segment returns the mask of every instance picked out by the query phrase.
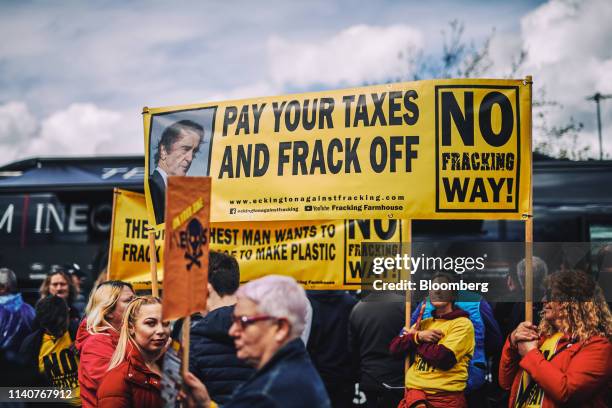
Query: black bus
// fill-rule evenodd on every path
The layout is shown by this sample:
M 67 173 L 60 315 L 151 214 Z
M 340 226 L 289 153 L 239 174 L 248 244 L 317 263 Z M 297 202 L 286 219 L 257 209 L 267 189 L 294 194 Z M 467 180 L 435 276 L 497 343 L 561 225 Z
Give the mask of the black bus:
M 20 289 L 28 300 L 34 301 L 41 281 L 54 266 L 76 263 L 86 274 L 90 285 L 105 266 L 111 220 L 113 187 L 143 192 L 144 160 L 142 156 L 125 157 L 65 158 L 34 158 L 13 163 L 0 167 L 0 267 L 9 267 L 17 273 Z M 578 162 L 555 160 L 536 155 L 534 159 L 534 240 L 542 242 L 612 242 L 612 187 L 608 184 L 612 178 L 612 161 L 594 161 Z M 491 221 L 473 220 L 451 221 L 422 221 L 413 221 L 413 239 L 450 239 L 457 240 L 519 242 L 524 240 L 524 223 L 520 221 Z

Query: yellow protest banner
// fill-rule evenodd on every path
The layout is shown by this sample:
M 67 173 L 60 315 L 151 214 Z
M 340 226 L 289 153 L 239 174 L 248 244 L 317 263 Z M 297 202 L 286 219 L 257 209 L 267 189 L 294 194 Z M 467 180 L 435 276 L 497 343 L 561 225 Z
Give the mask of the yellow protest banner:
M 395 253 L 402 253 L 399 243 L 407 241 L 407 222 L 400 220 L 336 220 L 324 221 L 229 223 L 212 223 L 211 228 L 211 249 L 227 252 L 238 259 L 241 271 L 241 281 L 247 281 L 271 274 L 278 274 L 292 276 L 307 289 L 359 289 L 363 278 L 372 276 L 371 265 L 362 259 L 361 245 L 364 241 L 398 243 Z
M 529 197 L 531 189 L 531 85 L 523 80 L 462 79 L 458 80 L 428 80 L 331 91 L 204 104 L 144 109 L 146 190 L 150 221 L 161 222 L 166 179 L 170 175 L 210 175 L 213 179 L 211 218 L 213 222 L 334 219 L 520 219 L 531 213 Z
M 408 223 L 402 220 L 335 220 L 325 221 L 226 223 L 210 223 L 210 249 L 225 252 L 235 257 L 239 261 L 242 283 L 273 273 L 292 276 L 307 289 L 360 289 L 361 278 L 371 276 L 371 265 L 362 260 L 362 242 L 406 243 Z M 126 229 L 135 225 L 139 227 L 146 223 L 147 216 L 144 195 L 120 190 L 115 199 L 115 209 L 109 266 L 110 277 L 131 282 L 141 289 L 150 285 L 150 275 L 147 255 L 148 241 L 145 233 Z M 163 249 L 158 248 L 158 280 L 163 282 Z M 163 228 L 158 234 L 164 234 Z
M 146 289 L 150 287 L 151 277 L 149 269 L 149 250 L 148 229 L 149 225 L 146 215 L 146 207 L 144 195 L 142 194 L 120 189 L 114 189 L 113 214 L 111 229 L 111 236 L 109 249 L 108 270 L 109 278 L 113 280 L 121 280 L 131 282 L 136 289 Z M 159 280 L 163 280 L 162 258 L 164 239 L 164 230 L 156 232 L 156 253 L 158 260 L 158 272 Z

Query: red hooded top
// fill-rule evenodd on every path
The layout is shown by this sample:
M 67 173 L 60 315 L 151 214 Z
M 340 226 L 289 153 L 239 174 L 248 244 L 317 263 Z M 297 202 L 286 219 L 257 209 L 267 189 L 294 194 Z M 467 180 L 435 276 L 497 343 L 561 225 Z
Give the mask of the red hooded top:
M 80 362 L 78 378 L 81 389 L 81 397 L 83 408 L 92 408 L 98 406 L 96 394 L 102 380 L 106 374 L 112 356 L 118 343 L 119 333 L 111 329 L 106 330 L 105 332 L 94 334 L 89 333 L 86 328 L 86 319 L 83 319 L 77 333 L 75 345 L 80 354 Z
M 521 358 L 517 350 L 512 347 L 508 339 L 503 349 L 499 371 L 499 380 L 501 387 L 507 390 L 511 390 L 510 401 L 510 408 L 514 406 L 523 369 L 541 386 L 544 392 L 542 408 L 552 408 L 569 406 L 579 408 L 600 408 L 608 407 L 607 402 L 608 389 L 612 378 L 612 346 L 608 340 L 600 336 L 594 336 L 585 341 L 567 346 L 569 342 L 565 337 L 560 340 L 557 349 L 567 348 L 555 356 L 551 361 L 547 361 L 538 348 L 531 350 Z M 540 339 L 540 346 L 544 339 Z
M 148 408 L 162 408 L 161 387 L 161 379 L 159 375 L 151 371 L 146 365 L 139 351 L 136 347 L 130 347 L 131 349 L 126 359 L 118 366 L 108 371 L 99 388 L 97 395 L 99 408 L 127 408 L 131 407 Z

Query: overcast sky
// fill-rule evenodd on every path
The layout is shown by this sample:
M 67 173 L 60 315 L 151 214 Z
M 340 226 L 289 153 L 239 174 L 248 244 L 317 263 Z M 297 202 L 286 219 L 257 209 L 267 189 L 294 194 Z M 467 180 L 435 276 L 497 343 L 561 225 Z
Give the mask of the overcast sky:
M 448 29 L 448 22 L 455 19 L 465 23 L 465 38 L 478 46 L 493 33 L 489 77 L 506 75 L 512 61 L 523 48 L 528 55 L 516 76 L 533 75 L 536 89 L 561 105 L 546 110 L 548 126 L 563 126 L 572 117 L 586 126 L 578 143 L 592 146 L 592 157 L 597 155 L 595 104 L 584 99 L 595 92 L 612 93 L 612 0 L 488 1 L 336 1 L 332 0 L 286 1 L 197 1 L 110 1 L 85 2 L 79 1 L 52 2 L 0 1 L 0 115 L 0 146 L 4 152 L 0 164 L 33 156 L 124 154 L 143 154 L 142 106 L 152 107 L 338 88 L 383 82 L 396 77 L 410 78 L 415 68 L 397 57 L 406 50 L 431 56 L 440 55 L 443 39 L 442 30 Z M 604 148 L 612 156 L 612 99 L 603 102 Z

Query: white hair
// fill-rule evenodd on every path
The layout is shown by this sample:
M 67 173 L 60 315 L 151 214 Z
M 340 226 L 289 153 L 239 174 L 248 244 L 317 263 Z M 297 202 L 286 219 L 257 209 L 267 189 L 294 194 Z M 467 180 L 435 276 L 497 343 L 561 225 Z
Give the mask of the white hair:
M 245 298 L 254 302 L 261 313 L 278 318 L 285 318 L 291 323 L 291 329 L 290 336 L 293 338 L 299 337 L 304 330 L 308 305 L 309 301 L 303 288 L 291 277 L 276 275 L 269 275 L 252 281 L 251 281 L 240 287 L 236 293 L 237 298 Z
M 17 281 L 15 273 L 11 269 L 5 268 L 0 268 L 0 284 L 4 285 L 10 293 L 15 293 L 17 290 Z

